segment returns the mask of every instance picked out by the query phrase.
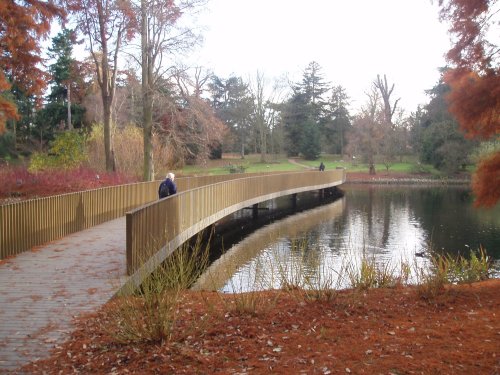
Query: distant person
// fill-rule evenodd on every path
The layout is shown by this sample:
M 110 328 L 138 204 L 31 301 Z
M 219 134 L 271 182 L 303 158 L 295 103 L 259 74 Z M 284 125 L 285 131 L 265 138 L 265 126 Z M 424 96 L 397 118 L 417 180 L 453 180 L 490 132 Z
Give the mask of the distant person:
M 325 164 L 324 166 L 323 162 L 321 162 L 319 167 L 319 171 L 324 171 L 325 169 Z
M 175 182 L 174 183 L 175 175 L 172 173 L 168 173 L 166 176 L 165 180 L 160 184 L 158 192 L 159 198 L 160 199 L 176 194 L 177 190 L 177 188 Z

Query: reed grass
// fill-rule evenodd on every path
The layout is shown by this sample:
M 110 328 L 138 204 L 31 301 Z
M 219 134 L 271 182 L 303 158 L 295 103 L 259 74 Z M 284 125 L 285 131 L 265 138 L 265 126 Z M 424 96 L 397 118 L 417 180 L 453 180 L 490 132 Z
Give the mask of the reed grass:
M 246 278 L 242 273 L 238 273 L 239 280 L 238 284 L 232 277 L 230 281 L 230 286 L 232 293 L 229 294 L 229 298 L 222 298 L 221 300 L 225 306 L 226 311 L 231 311 L 238 314 L 246 314 L 255 316 L 262 311 L 268 311 L 275 307 L 279 294 L 274 294 L 270 297 L 264 293 L 262 293 L 262 290 L 267 289 L 272 283 L 273 277 L 269 280 L 257 272 L 252 272 L 248 271 Z M 260 269 L 258 263 L 254 269 Z
M 187 243 L 175 250 L 151 275 L 144 275 L 143 281 L 139 288 L 133 291 L 128 291 L 110 301 L 108 310 L 109 324 L 105 328 L 118 343 L 141 342 L 157 342 L 166 341 L 171 338 L 177 317 L 177 310 L 183 293 L 199 276 L 206 268 L 208 264 L 209 245 L 202 246 L 203 233 L 199 233 L 193 246 Z
M 365 290 L 372 288 L 378 288 L 393 287 L 399 284 L 406 283 L 409 277 L 409 269 L 403 261 L 399 273 L 396 266 L 390 263 L 377 263 L 374 258 L 369 259 L 364 253 L 361 258 L 358 266 L 354 263 L 349 263 L 345 268 L 349 287 L 354 289 Z
M 278 285 L 281 290 L 289 293 L 303 300 L 333 300 L 340 289 L 351 288 L 357 290 L 367 290 L 373 288 L 389 288 L 399 286 L 415 285 L 420 296 L 426 299 L 432 299 L 445 290 L 445 286 L 450 283 L 459 283 L 480 281 L 489 278 L 491 273 L 491 260 L 482 247 L 477 251 L 471 251 L 468 257 L 448 255 L 433 255 L 425 266 L 415 260 L 411 262 L 402 258 L 398 263 L 386 262 L 376 262 L 374 257 L 369 258 L 364 251 L 362 255 L 347 254 L 339 270 L 335 271 L 332 266 L 320 260 L 317 256 L 319 252 L 308 248 L 307 239 L 292 239 L 290 246 L 292 256 L 282 259 L 282 253 L 277 248 L 275 256 L 270 256 L 270 273 L 276 273 L 278 281 L 274 280 L 272 285 Z M 431 247 L 428 253 L 433 253 Z
M 422 298 L 428 299 L 432 299 L 445 290 L 445 285 L 450 283 L 455 284 L 470 283 L 485 280 L 490 277 L 492 264 L 491 259 L 481 246 L 477 251 L 471 250 L 468 258 L 461 255 L 439 254 L 431 257 L 431 265 L 430 270 L 418 269 L 418 275 L 417 290 Z

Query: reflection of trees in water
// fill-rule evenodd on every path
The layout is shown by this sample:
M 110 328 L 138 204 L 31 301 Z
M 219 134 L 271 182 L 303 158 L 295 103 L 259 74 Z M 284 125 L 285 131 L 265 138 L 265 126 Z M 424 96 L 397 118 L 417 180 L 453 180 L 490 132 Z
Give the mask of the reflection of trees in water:
M 329 212 L 329 206 L 325 206 L 293 216 L 285 220 L 258 231 L 259 236 L 250 236 L 242 242 L 236 268 L 255 261 L 253 271 L 265 276 L 269 274 L 271 265 L 281 264 L 291 267 L 293 263 L 300 265 L 303 275 L 314 276 L 318 269 L 337 267 L 331 264 L 348 260 L 356 264 L 364 252 L 367 257 L 375 257 L 377 263 L 391 262 L 394 266 L 398 261 L 423 262 L 422 258 L 415 258 L 415 253 L 428 249 L 428 243 L 431 239 L 435 245 L 448 251 L 460 251 L 468 253 L 470 249 L 477 249 L 480 243 L 486 246 L 489 255 L 500 259 L 500 205 L 493 210 L 475 210 L 471 203 L 472 198 L 466 188 L 452 187 L 398 186 L 376 185 L 352 185 L 345 187 L 346 195 L 338 212 Z M 302 241 L 302 246 L 296 246 Z
M 395 239 L 395 232 L 400 225 L 409 221 L 411 217 L 411 210 L 407 191 L 402 188 L 395 189 L 384 186 L 375 186 L 361 185 L 350 188 L 348 194 L 345 217 L 339 224 L 342 231 L 342 237 L 348 242 L 343 245 L 356 252 L 363 251 L 369 254 L 388 253 L 387 248 L 391 246 Z
M 500 204 L 493 210 L 477 210 L 472 205 L 472 197 L 467 187 L 449 186 L 445 187 L 407 186 L 401 187 L 381 185 L 376 186 L 353 186 L 349 188 L 346 200 L 346 216 L 345 221 L 341 222 L 345 237 L 350 234 L 346 232 L 356 227 L 354 235 L 358 239 L 357 243 L 365 247 L 370 244 L 373 252 L 389 248 L 399 234 L 403 239 L 406 231 L 415 228 L 415 235 L 422 236 L 421 241 L 422 250 L 427 250 L 430 243 L 437 251 L 467 254 L 470 249 L 477 249 L 482 244 L 493 257 L 500 258 Z M 358 240 L 361 235 L 365 236 L 362 241 Z M 405 230 L 405 225 L 410 226 Z
M 281 220 L 272 223 L 251 234 L 230 249 L 211 265 L 209 269 L 200 280 L 195 288 L 220 289 L 237 270 L 260 256 L 260 260 L 255 260 L 252 272 L 258 272 L 265 274 L 269 272 L 269 267 L 277 264 L 284 265 L 289 263 L 292 253 L 296 260 L 305 256 L 297 245 L 291 253 L 291 245 L 293 241 L 299 243 L 308 231 L 324 222 L 341 216 L 344 208 L 345 199 L 341 198 L 335 202 L 302 212 Z M 318 262 L 313 258 L 309 259 L 309 254 L 303 259 L 308 262 Z M 255 274 L 252 278 L 256 278 Z
M 496 258 L 500 258 L 500 210 L 500 205 L 490 210 L 474 208 L 472 204 L 473 197 L 468 189 L 464 187 L 450 187 L 446 188 L 422 189 L 416 191 L 412 200 L 415 215 L 422 224 L 423 229 L 429 234 L 429 241 L 433 243 L 433 248 L 439 252 L 446 252 L 459 253 L 467 255 L 470 249 L 475 250 L 481 245 L 485 247 L 489 254 Z
M 293 238 L 289 240 L 290 255 L 291 259 L 286 260 L 287 263 L 291 264 L 291 267 L 301 267 L 306 276 L 310 277 L 314 276 L 315 272 L 322 264 L 323 257 L 318 245 L 320 236 L 319 230 L 315 229 L 312 229 L 308 231 L 301 233 L 301 236 L 297 238 Z

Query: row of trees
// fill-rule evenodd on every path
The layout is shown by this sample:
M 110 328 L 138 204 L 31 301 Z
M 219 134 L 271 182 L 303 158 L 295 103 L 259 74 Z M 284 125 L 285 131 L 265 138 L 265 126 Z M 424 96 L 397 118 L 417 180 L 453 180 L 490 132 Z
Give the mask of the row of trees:
M 205 0 L 162 1 L 158 0 L 125 1 L 81 0 L 66 1 L 65 8 L 39 0 L 22 1 L 6 0 L 6 6 L 0 7 L 1 27 L 0 117 L 0 154 L 46 149 L 57 132 L 89 127 L 93 122 L 102 123 L 105 167 L 109 171 L 116 169 L 113 139 L 114 129 L 130 124 L 141 129 L 143 140 L 143 179 L 154 179 L 154 143 L 168 149 L 172 164 L 193 163 L 220 156 L 223 151 L 239 152 L 243 158 L 247 152 L 259 152 L 264 163 L 268 154 L 286 153 L 291 156 L 299 155 L 315 160 L 321 152 L 336 153 L 352 158 L 360 158 L 369 165 L 369 173 L 375 173 L 375 163 L 381 161 L 388 167 L 405 154 L 416 154 L 424 161 L 452 174 L 468 163 L 470 154 L 479 142 L 466 139 L 458 129 L 460 124 L 471 136 L 494 137 L 498 135 L 498 64 L 495 55 L 498 51 L 485 42 L 478 27 L 488 23 L 485 17 L 491 5 L 487 0 L 475 1 L 457 0 L 441 1 L 442 17 L 452 21 L 451 32 L 460 34 L 459 42 L 449 55 L 451 67 L 442 70 L 442 79 L 429 91 L 430 102 L 409 116 L 398 107 L 399 99 L 394 98 L 394 87 L 385 76 L 376 76 L 367 93 L 365 104 L 357 114 L 350 113 L 349 95 L 344 88 L 326 81 L 316 61 L 306 66 L 300 82 L 269 81 L 260 73 L 245 80 L 238 76 L 220 77 L 203 68 L 189 68 L 172 63 L 173 58 L 187 52 L 197 44 L 200 36 L 194 27 L 182 27 L 182 17 L 204 7 Z M 47 37 L 54 18 L 76 24 L 75 30 L 64 28 L 53 40 L 49 49 L 50 65 L 42 70 L 40 42 Z M 72 52 L 80 36 L 90 53 L 86 61 L 75 61 Z M 498 156 L 485 167 L 489 174 L 498 166 Z M 50 83 L 49 93 L 42 96 L 45 83 Z

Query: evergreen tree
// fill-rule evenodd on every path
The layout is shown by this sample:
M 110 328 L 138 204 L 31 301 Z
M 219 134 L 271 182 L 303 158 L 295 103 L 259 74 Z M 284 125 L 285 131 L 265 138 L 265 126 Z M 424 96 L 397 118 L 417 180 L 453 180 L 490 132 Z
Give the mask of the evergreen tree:
M 52 139 L 57 129 L 64 129 L 64 123 L 71 130 L 73 126 L 82 127 L 85 109 L 80 105 L 72 103 L 71 98 L 71 88 L 76 80 L 76 61 L 72 58 L 74 31 L 64 28 L 60 33 L 53 38 L 52 45 L 49 49 L 49 57 L 55 60 L 49 67 L 49 71 L 51 75 L 51 91 L 47 98 L 48 102 L 46 106 L 41 110 L 37 114 L 35 122 L 35 130 L 41 142 Z
M 302 149 L 302 145 L 308 142 L 304 138 L 313 134 L 318 130 L 318 140 L 327 119 L 326 103 L 324 99 L 324 95 L 329 89 L 328 84 L 324 82 L 319 64 L 313 61 L 308 66 L 304 71 L 302 81 L 292 86 L 293 93 L 290 99 L 284 104 L 282 115 L 286 138 L 285 148 L 289 156 L 297 156 Z M 316 124 L 315 131 L 311 133 L 309 128 L 306 132 L 308 122 Z M 317 155 L 321 151 L 321 147 L 318 143 Z M 314 139 L 311 144 L 317 144 Z
M 72 58 L 72 53 L 73 47 L 72 43 L 73 31 L 69 29 L 64 28 L 61 32 L 52 39 L 52 45 L 49 49 L 49 57 L 57 60 L 49 66 L 49 71 L 51 75 L 51 92 L 48 97 L 49 102 L 58 102 L 62 103 L 66 101 L 68 93 L 67 87 L 72 74 L 71 71 L 74 60 Z
M 319 125 L 314 122 L 309 120 L 303 124 L 303 133 L 300 145 L 300 151 L 304 158 L 308 160 L 315 160 L 319 157 L 321 148 L 320 143 L 320 134 Z
M 32 139 L 33 134 L 37 103 L 37 98 L 33 95 L 26 94 L 26 91 L 22 90 L 15 84 L 11 86 L 10 92 L 20 117 L 18 121 L 9 122 L 9 129 L 11 129 L 14 136 L 14 140 L 15 142 L 12 149 L 16 150 L 17 146 L 26 151 L 29 149 L 29 144 Z
M 283 126 L 285 133 L 285 150 L 289 156 L 298 156 L 300 152 L 300 146 L 302 142 L 303 134 L 303 126 L 309 118 L 309 107 L 304 94 L 299 93 L 295 93 L 287 102 L 283 104 L 282 117 Z
M 320 65 L 317 62 L 313 61 L 307 67 L 304 71 L 302 81 L 301 83 L 296 85 L 294 89 L 295 92 L 299 92 L 305 95 L 307 101 L 311 106 L 311 111 L 313 118 L 313 120 L 319 122 L 323 114 L 323 110 L 326 104 L 324 98 L 324 94 L 330 90 L 329 84 L 325 82 L 322 74 Z
M 346 89 L 339 85 L 332 88 L 332 94 L 328 103 L 327 104 L 326 122 L 323 130 L 325 143 L 324 148 L 328 147 L 328 152 L 339 154 L 343 155 L 346 142 L 346 135 L 351 128 L 351 121 L 348 108 L 349 104 L 349 98 L 345 90 Z
M 250 129 L 251 115 L 253 111 L 253 100 L 248 85 L 239 77 L 231 77 L 225 80 L 214 75 L 209 87 L 212 97 L 212 106 L 219 118 L 228 125 L 235 139 L 235 143 L 231 151 L 240 152 L 243 159 L 247 145 Z
M 464 135 L 459 131 L 458 124 L 454 118 L 448 111 L 448 106 L 446 100 L 446 96 L 450 90 L 448 85 L 441 78 L 437 85 L 428 92 L 431 96 L 431 100 L 425 108 L 425 112 L 422 116 L 420 124 L 420 131 L 414 131 L 414 133 L 419 133 L 421 141 L 420 158 L 422 162 L 433 164 L 436 168 L 451 174 L 456 172 L 468 163 L 468 156 L 475 142 L 465 139 Z

